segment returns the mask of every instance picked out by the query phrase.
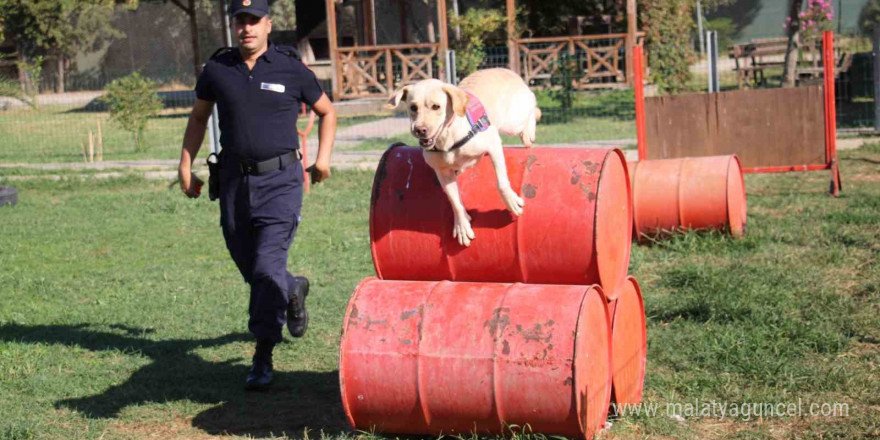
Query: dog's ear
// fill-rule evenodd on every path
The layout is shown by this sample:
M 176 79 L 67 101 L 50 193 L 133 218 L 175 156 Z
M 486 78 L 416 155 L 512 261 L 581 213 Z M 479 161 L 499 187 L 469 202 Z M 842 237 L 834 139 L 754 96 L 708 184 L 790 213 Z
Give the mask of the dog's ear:
M 465 116 L 469 98 L 468 94 L 463 90 L 452 85 L 444 84 L 442 88 L 449 98 L 454 113 L 458 116 Z
M 412 86 L 408 85 L 400 89 L 399 89 L 391 95 L 386 104 L 386 109 L 394 109 L 398 107 L 401 101 L 405 101 L 408 93 L 410 93 Z

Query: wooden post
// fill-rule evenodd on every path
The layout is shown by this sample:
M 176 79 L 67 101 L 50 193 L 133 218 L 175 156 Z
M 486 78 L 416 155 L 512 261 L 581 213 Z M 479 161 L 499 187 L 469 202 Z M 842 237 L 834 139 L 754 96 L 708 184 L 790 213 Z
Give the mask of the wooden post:
M 407 7 L 406 0 L 398 0 L 398 7 L 400 20 L 401 42 L 404 44 L 408 43 L 407 18 Z
M 439 72 L 440 79 L 446 81 L 450 81 L 452 78 L 446 78 L 446 71 L 447 65 L 446 58 L 449 45 L 448 39 L 447 18 L 446 0 L 437 0 L 438 29 L 440 40 L 439 44 L 438 63 L 440 67 L 438 70 Z
M 342 76 L 341 67 L 338 58 L 337 32 L 336 23 L 335 4 L 336 0 L 325 0 L 326 10 L 326 17 L 328 37 L 329 49 L 332 69 L 334 73 L 332 77 L 332 96 L 334 101 L 338 100 L 339 90 L 342 85 Z
M 376 37 L 375 14 L 375 4 L 374 0 L 365 0 L 363 4 L 364 20 L 364 34 L 366 45 L 375 45 L 377 37 Z
M 516 34 L 516 0 L 506 0 L 507 22 L 508 46 L 509 64 L 509 68 L 518 74 L 520 74 L 519 50 L 517 40 L 518 36 Z
M 633 78 L 634 69 L 633 58 L 633 49 L 636 45 L 637 21 L 637 9 L 636 0 L 627 0 L 626 8 L 627 10 L 627 28 L 626 45 L 625 49 L 626 55 L 625 63 L 627 84 L 631 86 L 634 84 Z

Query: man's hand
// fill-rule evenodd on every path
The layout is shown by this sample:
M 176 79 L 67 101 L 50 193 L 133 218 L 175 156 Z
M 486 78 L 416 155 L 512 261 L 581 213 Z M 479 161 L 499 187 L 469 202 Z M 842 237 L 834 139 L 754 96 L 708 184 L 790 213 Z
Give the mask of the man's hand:
M 312 183 L 318 183 L 328 179 L 331 175 L 329 164 L 324 163 L 321 161 L 319 161 L 307 168 L 307 172 L 309 173 Z
M 191 172 L 189 168 L 181 167 L 179 169 L 179 178 L 182 191 L 190 198 L 197 198 L 200 196 L 202 187 L 203 187 L 204 183 L 198 176 Z

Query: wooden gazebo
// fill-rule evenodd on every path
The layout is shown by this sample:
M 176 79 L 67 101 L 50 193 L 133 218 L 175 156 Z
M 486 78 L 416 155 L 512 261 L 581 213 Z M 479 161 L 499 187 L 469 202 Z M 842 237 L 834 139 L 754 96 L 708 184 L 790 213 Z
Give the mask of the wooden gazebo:
M 446 64 L 449 45 L 446 0 L 436 0 L 436 29 L 428 35 L 430 42 L 376 45 L 375 0 L 361 0 L 360 32 L 363 37 L 352 46 L 340 47 L 337 34 L 337 6 L 343 0 L 325 0 L 329 51 L 334 74 L 332 78 L 334 99 L 348 99 L 374 97 L 386 97 L 398 87 L 427 78 L 447 79 Z M 549 80 L 560 54 L 565 52 L 577 56 L 582 72 L 575 85 L 579 89 L 625 87 L 631 84 L 633 78 L 632 49 L 640 44 L 644 34 L 637 32 L 636 0 L 627 0 L 627 32 L 618 34 L 585 35 L 533 38 L 519 38 L 515 33 L 515 12 L 516 0 L 506 0 L 508 36 L 514 36 L 508 40 L 508 68 L 520 74 L 529 84 L 536 84 Z M 401 18 L 402 36 L 406 37 L 405 20 Z M 401 7 L 401 17 L 405 10 L 405 1 Z M 624 68 L 620 67 L 622 57 Z

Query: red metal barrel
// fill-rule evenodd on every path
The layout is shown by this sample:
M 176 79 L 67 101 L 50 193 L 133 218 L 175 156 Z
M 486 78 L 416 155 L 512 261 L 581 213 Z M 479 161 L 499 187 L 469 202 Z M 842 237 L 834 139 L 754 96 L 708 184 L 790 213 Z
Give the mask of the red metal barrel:
M 600 284 L 606 292 L 614 292 L 625 277 L 630 255 L 632 221 L 628 174 L 623 154 L 619 149 L 538 148 L 505 148 L 506 168 L 512 186 L 525 200 L 524 212 L 518 219 L 508 212 L 498 193 L 495 173 L 489 158 L 485 157 L 474 167 L 463 172 L 458 178 L 460 194 L 470 216 L 476 237 L 469 247 L 463 247 L 452 237 L 453 219 L 451 207 L 433 171 L 424 161 L 421 149 L 393 145 L 382 158 L 374 181 L 370 221 L 372 255 L 377 275 L 380 279 L 500 282 L 520 282 L 540 284 Z
M 616 300 L 608 305 L 612 320 L 612 400 L 619 404 L 638 404 L 641 400 L 643 389 L 646 365 L 646 321 L 642 296 L 640 286 L 634 277 L 629 276 L 623 284 L 619 287 L 621 291 Z
M 737 156 L 733 155 L 643 161 L 630 164 L 634 207 L 634 229 L 637 237 L 680 230 L 699 229 L 723 229 L 738 237 L 744 235 L 746 220 L 746 193 L 741 165 Z
M 351 425 L 356 429 L 408 434 L 500 434 L 508 424 L 529 425 L 533 431 L 589 439 L 603 426 L 610 400 L 610 321 L 600 286 L 541 285 L 407 281 L 386 281 L 370 278 L 361 282 L 350 299 L 343 324 L 339 368 L 343 407 Z

